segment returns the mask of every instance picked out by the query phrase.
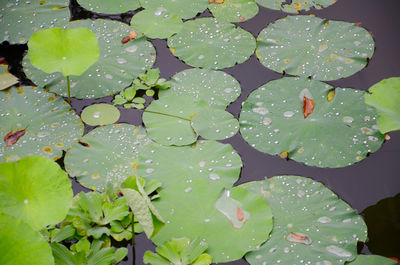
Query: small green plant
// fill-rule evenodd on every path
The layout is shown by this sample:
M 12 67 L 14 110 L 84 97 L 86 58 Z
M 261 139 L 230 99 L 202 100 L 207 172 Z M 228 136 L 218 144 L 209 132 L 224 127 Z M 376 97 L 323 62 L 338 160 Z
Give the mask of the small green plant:
M 146 102 L 146 99 L 142 97 L 143 93 L 142 90 L 149 97 L 155 96 L 155 89 L 161 90 L 165 90 L 171 88 L 171 83 L 164 78 L 160 78 L 159 73 L 159 68 L 156 69 L 151 69 L 146 72 L 146 74 L 139 74 L 138 78 L 134 79 L 132 85 L 119 93 L 115 97 L 113 101 L 114 105 L 122 105 L 128 109 L 130 108 L 143 109 Z

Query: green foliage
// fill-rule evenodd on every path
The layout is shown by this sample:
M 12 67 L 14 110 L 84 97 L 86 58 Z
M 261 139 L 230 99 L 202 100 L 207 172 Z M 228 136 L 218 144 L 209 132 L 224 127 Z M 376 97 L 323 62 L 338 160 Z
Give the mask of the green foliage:
M 217 19 L 229 22 L 243 22 L 257 15 L 259 9 L 255 0 L 225 0 L 220 3 L 214 0 L 210 0 L 209 3 L 210 3 L 208 7 L 211 12 Z
M 356 258 L 356 259 L 351 262 L 345 263 L 347 265 L 396 265 L 399 263 L 393 260 L 382 256 L 374 255 L 358 255 Z
M 143 258 L 143 262 L 146 264 L 157 265 L 208 265 L 212 263 L 212 257 L 204 252 L 206 251 L 208 247 L 207 243 L 199 239 L 198 237 L 191 241 L 187 238 L 183 237 L 184 238 L 173 238 L 169 241 L 167 241 L 161 245 L 156 248 L 156 254 L 150 251 L 146 251 Z
M 140 0 L 140 4 L 146 9 L 153 9 L 153 10 L 157 9 L 164 10 L 178 14 L 181 18 L 188 19 L 193 17 L 207 9 L 208 0 Z
M 309 11 L 311 8 L 320 9 L 327 7 L 335 3 L 336 3 L 337 0 L 299 0 L 291 2 L 287 2 L 286 0 L 255 0 L 258 4 L 267 8 L 279 10 L 290 13 L 297 13 L 302 10 Z
M 144 74 L 140 74 L 138 78 L 134 79 L 132 85 L 123 91 L 116 95 L 113 101 L 114 105 L 122 105 L 128 109 L 130 108 L 143 109 L 146 102 L 146 99 L 140 96 L 136 96 L 139 94 L 143 95 L 142 91 L 146 91 L 145 92 L 147 96 L 151 97 L 155 94 L 155 90 L 165 90 L 171 88 L 171 83 L 163 78 L 160 78 L 159 73 L 159 69 L 150 69 Z
M 19 81 L 19 79 L 10 73 L 8 71 L 8 67 L 6 66 L 0 65 L 0 90 L 3 90 L 8 88 L 18 83 Z
M 376 84 L 369 89 L 370 94 L 365 94 L 365 103 L 374 107 L 377 109 L 378 115 L 377 123 L 379 130 L 383 133 L 387 133 L 393 131 L 400 130 L 400 77 L 395 77 L 393 78 L 385 79 Z
M 83 109 L 81 116 L 82 120 L 87 124 L 92 126 L 113 124 L 118 121 L 120 117 L 120 112 L 117 108 L 112 105 L 103 103 L 99 103 L 101 104 L 94 104 L 87 107 Z
M 138 9 L 140 6 L 139 0 L 115 0 L 111 1 L 107 0 L 79 0 L 78 3 L 83 7 L 88 10 L 99 13 L 116 14 L 124 13 L 125 12 Z

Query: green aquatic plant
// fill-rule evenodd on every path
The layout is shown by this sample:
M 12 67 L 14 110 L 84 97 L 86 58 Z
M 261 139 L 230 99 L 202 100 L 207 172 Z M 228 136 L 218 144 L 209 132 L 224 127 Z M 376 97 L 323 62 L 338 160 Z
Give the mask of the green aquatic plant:
M 133 10 L 140 8 L 140 5 L 139 0 L 115 0 L 111 1 L 105 0 L 78 0 L 79 5 L 80 5 L 86 9 L 94 12 L 101 13 L 114 14 L 118 14 Z
M 337 0 L 305 0 L 289 1 L 289 2 L 285 0 L 256 0 L 257 3 L 262 6 L 268 8 L 272 9 L 279 10 L 290 13 L 299 13 L 299 11 L 308 11 L 312 8 L 318 9 L 322 9 L 331 5 L 337 2 Z
M 257 3 L 253 0 L 209 0 L 208 8 L 215 17 L 220 20 L 230 22 L 243 22 L 252 18 L 257 15 L 259 9 Z
M 189 19 L 193 17 L 207 9 L 208 0 L 140 0 L 140 4 L 146 9 L 150 9 L 155 10 L 157 9 L 162 12 L 167 11 L 172 12 L 178 15 L 184 19 Z
M 94 104 L 87 107 L 83 109 L 81 116 L 82 120 L 87 124 L 92 126 L 103 125 L 107 125 L 112 124 L 118 121 L 120 117 L 120 112 L 117 108 L 112 105 L 103 103 L 99 103 L 101 104 Z
M 2 65 L 0 65 L 0 90 L 4 90 L 18 83 L 19 81 L 19 79 L 10 73 L 8 71 L 8 66 Z

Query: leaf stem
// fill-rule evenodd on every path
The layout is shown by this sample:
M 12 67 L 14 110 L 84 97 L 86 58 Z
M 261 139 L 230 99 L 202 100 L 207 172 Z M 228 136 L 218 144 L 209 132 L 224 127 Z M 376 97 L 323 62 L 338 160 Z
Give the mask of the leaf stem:
M 70 89 L 70 80 L 69 76 L 65 77 L 67 78 L 67 82 L 68 94 L 68 103 L 71 104 Z
M 176 118 L 182 119 L 187 121 L 191 121 L 191 119 L 183 117 L 182 117 L 175 115 L 163 113 L 154 111 L 144 110 L 144 112 L 146 112 L 156 114 L 163 115 Z

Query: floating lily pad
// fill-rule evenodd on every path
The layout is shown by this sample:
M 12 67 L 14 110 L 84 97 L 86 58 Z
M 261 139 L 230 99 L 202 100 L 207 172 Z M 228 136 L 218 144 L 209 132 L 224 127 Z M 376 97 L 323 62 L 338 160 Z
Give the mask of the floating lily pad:
M 196 99 L 201 99 L 203 100 L 213 107 L 224 109 L 232 102 L 238 98 L 241 92 L 241 88 L 238 81 L 230 75 L 224 72 L 205 69 L 200 69 L 195 68 L 182 71 L 174 75 L 171 80 L 171 89 L 160 91 L 160 97 L 171 94 L 178 95 L 189 95 Z
M 254 52 L 256 45 L 254 38 L 250 33 L 230 23 L 220 22 L 216 19 L 212 18 L 201 18 L 194 20 L 185 22 L 182 31 L 168 39 L 168 45 L 175 56 L 191 66 L 215 69 L 220 69 L 234 66 L 236 63 L 240 64 L 247 60 Z
M 238 187 L 225 191 L 218 185 L 209 185 L 212 180 L 195 178 L 190 182 L 185 181 L 188 176 L 176 174 L 177 184 L 160 190 L 160 200 L 153 203 L 166 220 L 166 225 L 151 239 L 158 245 L 174 237 L 181 237 L 185 236 L 192 238 L 198 236 L 208 244 L 208 252 L 216 263 L 232 261 L 240 258 L 249 251 L 254 250 L 261 244 L 267 240 L 272 227 L 272 214 L 265 200 L 259 195 Z
M 126 12 L 131 10 L 135 10 L 139 8 L 140 4 L 138 0 L 115 0 L 111 1 L 105 0 L 78 0 L 79 5 L 80 5 L 86 9 L 95 12 L 99 13 L 114 14 L 118 14 Z
M 207 109 L 201 111 L 192 118 L 191 124 L 194 130 L 202 137 L 206 139 L 213 140 L 221 140 L 229 138 L 235 135 L 239 128 L 239 123 L 232 114 L 223 110 L 217 109 Z
M 389 258 L 388 258 L 376 255 L 358 255 L 356 259 L 353 261 L 345 264 L 350 265 L 396 265 L 399 263 Z
M 304 0 L 292 1 L 288 2 L 287 0 L 256 0 L 258 4 L 267 8 L 278 10 L 281 10 L 285 12 L 292 13 L 297 13 L 302 10 L 308 11 L 312 8 L 318 9 L 322 9 L 331 5 L 337 2 L 337 0 Z
M 30 225 L 34 230 L 39 230 L 49 225 L 54 225 L 60 222 L 65 218 L 72 203 L 73 194 L 70 180 L 67 175 L 56 162 L 44 157 L 36 156 L 24 158 L 16 162 L 4 163 L 0 164 L 0 212 L 8 214 L 22 220 Z
M 4 41 L 8 41 L 11 43 L 26 43 L 27 41 L 37 30 L 42 29 L 62 26 L 70 20 L 70 14 L 68 6 L 70 1 L 65 0 L 37 1 L 1 0 L 0 4 L 0 8 L 2 16 L 0 18 L 0 42 Z
M 277 72 L 300 76 L 311 77 L 318 80 L 333 80 L 350 76 L 364 68 L 374 52 L 374 41 L 370 33 L 363 28 L 352 23 L 337 21 L 327 21 L 317 17 L 309 16 L 288 16 L 271 24 L 260 33 L 257 40 L 257 44 L 258 48 L 256 52 L 258 58 L 263 65 Z
M 85 108 L 82 112 L 81 116 L 83 121 L 87 124 L 92 126 L 113 124 L 118 121 L 120 117 L 120 111 L 115 107 L 113 105 L 101 103 L 102 104 L 97 104 L 91 105 Z
M 183 23 L 181 18 L 177 15 L 173 13 L 169 12 L 162 8 L 155 9 L 147 9 L 140 12 L 133 16 L 131 22 L 131 26 L 136 30 L 141 32 L 150 38 L 158 38 L 162 39 L 167 38 L 178 32 L 182 29 Z
M 344 264 L 344 262 L 353 260 L 357 254 L 357 241 L 365 241 L 367 237 L 367 228 L 362 218 L 346 203 L 338 198 L 335 194 L 320 183 L 313 181 L 312 179 L 294 176 L 280 176 L 262 181 L 252 182 L 239 186 L 253 192 L 263 195 L 274 215 L 274 226 L 271 236 L 268 241 L 257 250 L 246 255 L 246 260 L 251 264 L 314 264 L 318 265 L 331 264 Z
M 29 87 L 17 88 L 13 87 L 6 92 L 0 92 L 0 161 L 14 161 L 27 156 L 38 155 L 56 159 L 62 156 L 62 150 L 67 150 L 83 133 L 84 127 L 79 117 L 70 108 L 62 98 L 38 88 L 37 89 Z
M 148 146 L 140 153 L 138 171 L 142 178 L 160 181 L 163 188 L 167 188 L 176 185 L 180 182 L 186 182 L 188 186 L 185 189 L 190 193 L 190 183 L 195 179 L 201 179 L 208 180 L 210 184 L 222 187 L 229 188 L 238 180 L 242 163 L 240 157 L 229 144 L 224 144 L 213 141 L 198 141 L 195 146 L 171 147 L 162 146 L 155 143 Z
M 3 90 L 8 88 L 18 83 L 19 82 L 18 78 L 8 72 L 8 70 L 7 66 L 0 66 L 0 90 Z
M 210 3 L 208 7 L 212 14 L 218 19 L 223 20 L 229 22 L 242 22 L 252 18 L 252 17 L 256 16 L 259 10 L 257 3 L 253 0 L 224 0 L 223 3 L 218 3 L 218 0 L 209 0 Z
M 14 265 L 18 264 L 31 265 L 35 265 L 39 264 L 44 265 L 54 265 L 54 259 L 49 245 L 39 232 L 35 231 L 26 223 L 7 214 L 0 213 L 0 238 L 1 236 L 0 245 L 0 264 L 5 265 Z
M 370 88 L 369 92 L 373 94 L 365 94 L 365 100 L 366 104 L 370 105 L 376 108 L 378 113 L 378 117 L 377 124 L 379 129 L 382 133 L 386 133 L 391 131 L 400 130 L 400 78 L 398 77 L 383 80 Z
M 93 190 L 104 191 L 110 183 L 114 189 L 118 189 L 123 181 L 128 177 L 135 175 L 135 171 L 138 155 L 141 151 L 143 147 L 147 145 L 151 142 L 147 136 L 143 128 L 127 124 L 116 124 L 97 128 L 88 133 L 72 146 L 71 150 L 67 152 L 65 159 L 65 168 L 71 177 L 76 177 L 80 184 Z
M 286 152 L 289 158 L 311 166 L 326 167 L 343 167 L 357 162 L 365 158 L 369 153 L 374 152 L 381 146 L 384 137 L 378 130 L 376 123 L 376 110 L 363 102 L 365 92 L 352 89 L 340 88 L 333 90 L 331 86 L 315 80 L 288 77 L 272 81 L 256 90 L 251 94 L 243 106 L 240 118 L 241 134 L 250 145 L 260 151 L 275 155 Z M 314 108 L 310 115 L 304 118 L 303 107 L 305 97 L 313 100 Z
M 71 76 L 71 96 L 78 98 L 97 98 L 107 96 L 120 91 L 131 83 L 139 74 L 143 73 L 152 66 L 155 60 L 155 50 L 152 44 L 142 37 L 131 41 L 122 45 L 121 41 L 124 37 L 129 36 L 132 29 L 128 25 L 115 21 L 98 19 L 94 21 L 88 20 L 74 21 L 67 24 L 68 29 L 86 27 L 96 34 L 100 51 L 100 55 L 99 60 L 80 76 Z M 45 87 L 51 91 L 61 95 L 66 96 L 66 82 L 65 77 L 58 73 L 49 75 L 31 65 L 28 55 L 23 60 L 24 70 L 28 77 L 39 86 Z
M 147 9 L 154 9 L 161 8 L 167 11 L 173 12 L 181 17 L 181 18 L 188 19 L 193 17 L 207 9 L 208 1 L 210 0 L 139 0 L 142 6 Z

